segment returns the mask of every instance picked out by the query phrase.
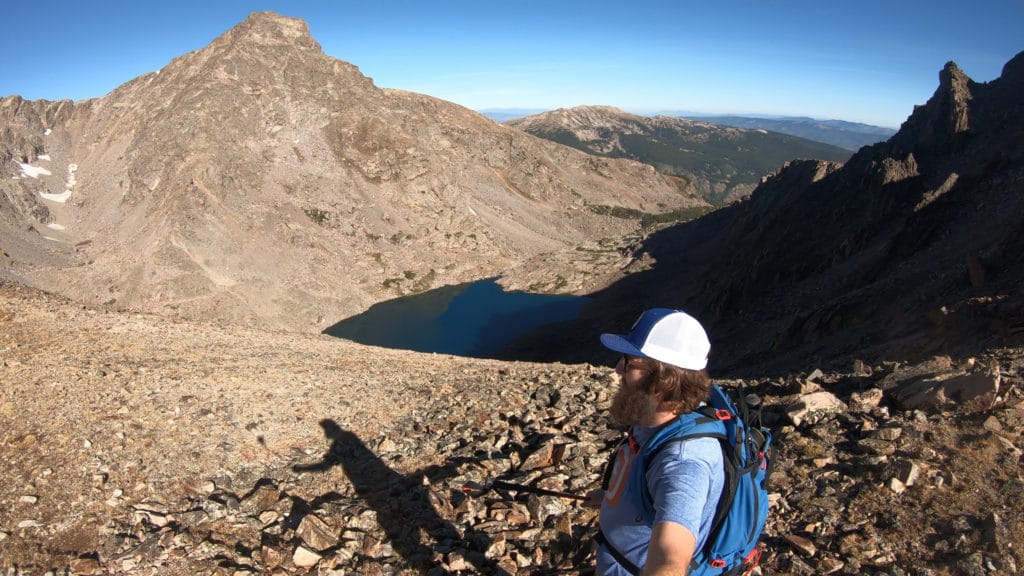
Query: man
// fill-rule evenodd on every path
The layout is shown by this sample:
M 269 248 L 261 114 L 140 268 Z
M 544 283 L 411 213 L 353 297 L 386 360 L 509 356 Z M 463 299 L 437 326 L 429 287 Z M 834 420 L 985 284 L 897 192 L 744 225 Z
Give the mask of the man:
M 633 465 L 648 440 L 678 416 L 696 410 L 708 397 L 710 382 L 706 369 L 710 344 L 705 331 L 697 320 L 681 311 L 660 308 L 645 311 L 626 335 L 601 334 L 601 342 L 605 347 L 623 354 L 615 368 L 620 381 L 609 412 L 613 423 L 630 427 L 629 438 L 617 451 L 606 488 L 589 493 L 586 505 L 600 508 L 601 543 L 597 559 L 597 575 L 624 576 L 632 573 L 625 566 L 632 564 L 646 575 L 686 575 L 694 553 L 706 542 L 725 479 L 722 449 L 715 438 L 696 438 L 670 444 L 654 456 L 642 476 Z M 650 506 L 653 510 L 653 523 L 643 519 L 651 517 Z

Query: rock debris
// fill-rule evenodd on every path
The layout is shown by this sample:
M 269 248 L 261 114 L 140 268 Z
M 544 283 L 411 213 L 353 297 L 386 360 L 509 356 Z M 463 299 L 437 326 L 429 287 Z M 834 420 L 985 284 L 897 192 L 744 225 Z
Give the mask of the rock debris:
M 579 495 L 598 486 L 605 460 L 623 436 L 605 418 L 615 382 L 608 366 L 500 362 L 372 348 L 330 338 L 270 332 L 90 309 L 22 288 L 6 286 L 0 293 L 3 322 L 0 340 L 0 543 L 3 574 L 585 574 L 592 570 L 596 514 L 572 499 L 490 487 L 493 480 Z M 1014 574 L 1021 565 L 1024 533 L 1019 523 L 1024 499 L 1024 396 L 1020 387 L 1024 353 L 1006 348 L 985 359 L 936 358 L 913 366 L 891 363 L 851 366 L 847 373 L 807 371 L 783 377 L 719 381 L 763 398 L 762 418 L 778 438 L 762 574 Z M 989 383 L 989 391 L 964 402 L 929 384 L 925 404 L 901 405 L 922 383 L 968 377 Z M 1000 383 L 986 376 L 999 367 Z M 816 409 L 809 398 L 828 398 Z

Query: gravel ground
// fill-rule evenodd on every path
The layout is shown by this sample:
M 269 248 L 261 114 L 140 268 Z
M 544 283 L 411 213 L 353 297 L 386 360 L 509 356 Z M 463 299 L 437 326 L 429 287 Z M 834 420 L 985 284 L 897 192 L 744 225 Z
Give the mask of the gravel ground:
M 604 418 L 613 379 L 609 367 L 493 361 L 374 348 L 327 337 L 183 321 L 132 312 L 88 308 L 18 286 L 0 286 L 0 567 L 9 573 L 228 574 L 454 574 L 458 573 L 585 574 L 592 563 L 593 512 L 554 498 L 465 500 L 460 485 L 498 474 L 580 494 L 595 486 L 604 457 L 619 437 Z M 1021 383 L 1024 353 L 997 349 L 989 358 L 911 366 L 859 366 L 856 374 L 802 374 L 745 382 L 766 398 L 766 416 L 779 440 L 763 571 L 768 574 L 1013 574 L 1022 565 L 1024 498 L 1024 400 Z M 926 373 L 983 366 L 1000 371 L 998 398 L 931 409 L 901 409 L 889 400 L 902 385 Z M 825 391 L 839 399 L 838 408 L 824 415 L 793 417 L 794 405 Z

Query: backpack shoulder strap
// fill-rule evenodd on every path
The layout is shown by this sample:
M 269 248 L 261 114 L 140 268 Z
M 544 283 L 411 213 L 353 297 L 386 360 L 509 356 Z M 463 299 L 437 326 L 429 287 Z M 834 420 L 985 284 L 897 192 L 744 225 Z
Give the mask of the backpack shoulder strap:
M 718 440 L 723 458 L 725 480 L 722 492 L 718 500 L 707 540 L 703 550 L 696 550 L 693 559 L 694 564 L 703 551 L 705 557 L 713 542 L 715 535 L 727 516 L 736 490 L 737 473 L 735 464 L 730 456 L 729 435 L 725 422 L 736 417 L 730 411 L 706 405 L 697 410 L 693 426 L 666 440 L 660 445 L 653 448 L 644 466 L 649 469 L 658 454 L 670 445 L 698 438 L 713 438 Z M 645 489 L 644 494 L 653 502 L 653 498 Z
M 595 536 L 595 540 L 599 545 L 603 544 L 609 553 L 621 567 L 634 576 L 640 576 L 642 570 L 632 562 L 608 541 L 598 526 L 598 531 Z
M 690 425 L 681 426 L 673 433 L 658 443 L 650 447 L 645 456 L 645 466 L 648 470 L 656 458 L 664 449 L 671 445 L 691 439 L 702 438 L 715 438 L 723 441 L 726 437 L 724 429 L 719 423 L 720 419 L 713 408 L 704 405 L 689 416 L 693 420 Z

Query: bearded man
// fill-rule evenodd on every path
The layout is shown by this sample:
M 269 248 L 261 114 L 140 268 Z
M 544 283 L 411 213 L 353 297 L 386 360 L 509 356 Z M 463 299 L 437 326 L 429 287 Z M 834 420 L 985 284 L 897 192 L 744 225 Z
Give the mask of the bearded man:
M 706 370 L 710 345 L 706 332 L 696 319 L 682 311 L 660 308 L 644 312 L 626 335 L 601 334 L 603 346 L 622 354 L 615 368 L 619 383 L 610 411 L 610 417 L 615 424 L 629 427 L 629 438 L 619 448 L 613 461 L 605 488 L 591 492 L 585 505 L 601 509 L 597 575 L 624 576 L 641 572 L 646 575 L 686 575 L 694 554 L 707 540 L 725 478 L 722 448 L 715 438 L 696 438 L 674 443 L 657 453 L 647 465 L 646 474 L 637 474 L 633 465 L 644 446 L 661 428 L 681 415 L 694 411 L 707 400 L 711 382 Z M 654 514 L 653 524 L 646 522 L 641 511 L 644 497 L 652 499 Z

